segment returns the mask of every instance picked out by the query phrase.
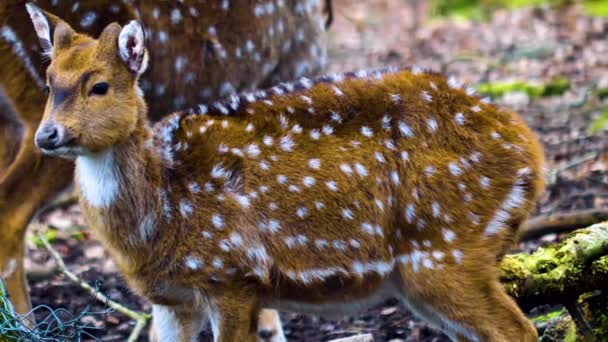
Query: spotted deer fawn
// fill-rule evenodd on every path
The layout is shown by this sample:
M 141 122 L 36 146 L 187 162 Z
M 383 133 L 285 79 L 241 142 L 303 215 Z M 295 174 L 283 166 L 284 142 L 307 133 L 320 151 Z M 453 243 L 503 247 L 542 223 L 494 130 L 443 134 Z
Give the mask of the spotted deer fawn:
M 30 6 L 35 29 L 43 42 L 52 42 L 51 62 L 47 70 L 49 96 L 35 142 L 45 154 L 76 160 L 75 181 L 87 221 L 107 247 L 132 288 L 152 302 L 158 341 L 190 341 L 198 335 L 206 316 L 210 321 L 216 341 L 254 341 L 258 312 L 262 306 L 318 314 L 339 314 L 361 309 L 392 295 L 401 298 L 406 306 L 459 341 L 536 341 L 536 331 L 498 282 L 496 261 L 509 247 L 521 222 L 527 217 L 542 189 L 542 150 L 536 138 L 517 114 L 491 105 L 454 79 L 417 69 L 364 71 L 281 84 L 268 89 L 234 95 L 226 100 L 175 113 L 150 128 L 146 122 L 147 108 L 138 88 L 138 79 L 146 67 L 144 30 L 138 22 L 108 25 L 96 40 L 78 33 L 62 22 L 55 26 L 52 40 L 44 14 Z
M 112 21 L 125 22 L 136 18 L 147 24 L 148 42 L 152 48 L 150 54 L 150 69 L 140 82 L 150 109 L 149 119 L 160 120 L 165 113 L 204 101 L 214 100 L 234 92 L 317 73 L 324 63 L 325 49 L 323 42 L 323 10 L 328 7 L 320 1 L 299 0 L 237 1 L 210 1 L 203 4 L 199 1 L 160 2 L 146 1 L 91 1 L 40 0 L 36 2 L 40 7 L 49 9 L 84 32 L 97 35 Z M 22 0 L 5 0 L 0 3 L 0 220 L 0 276 L 4 277 L 18 312 L 26 313 L 30 307 L 26 289 L 22 260 L 26 225 L 35 213 L 71 183 L 73 165 L 65 160 L 43 156 L 34 146 L 34 134 L 39 124 L 44 107 L 44 65 L 36 63 L 42 52 L 48 51 L 49 46 L 38 47 L 38 37 L 32 29 Z M 50 29 L 57 25 L 57 17 L 48 14 Z

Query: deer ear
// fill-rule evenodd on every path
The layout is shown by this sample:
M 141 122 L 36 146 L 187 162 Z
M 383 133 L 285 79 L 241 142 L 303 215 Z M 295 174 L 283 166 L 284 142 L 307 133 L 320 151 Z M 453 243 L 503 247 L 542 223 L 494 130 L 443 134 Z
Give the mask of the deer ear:
M 41 9 L 34 5 L 30 3 L 26 3 L 26 8 L 32 22 L 35 30 L 40 42 L 44 54 L 50 57 L 52 54 L 53 49 L 51 31 L 52 26 L 49 19 L 46 15 Z
M 74 32 L 69 25 L 59 18 L 49 13 L 42 10 L 38 7 L 30 3 L 26 3 L 26 9 L 31 19 L 43 50 L 43 54 L 49 57 L 52 56 L 54 48 L 60 49 L 70 45 L 73 37 Z
M 118 40 L 119 56 L 127 66 L 129 70 L 138 76 L 142 74 L 146 69 L 148 65 L 148 54 L 145 45 L 145 35 L 143 27 L 138 21 L 133 20 L 123 27 L 119 35 Z

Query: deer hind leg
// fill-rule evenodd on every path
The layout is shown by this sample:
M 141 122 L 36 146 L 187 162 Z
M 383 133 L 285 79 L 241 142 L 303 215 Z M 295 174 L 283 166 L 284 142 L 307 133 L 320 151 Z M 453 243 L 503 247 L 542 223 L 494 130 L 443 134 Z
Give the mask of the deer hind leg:
M 278 311 L 271 309 L 261 309 L 258 319 L 257 332 L 259 342 L 285 342 L 286 340 Z
M 418 273 L 408 264 L 397 264 L 398 280 L 401 297 L 410 310 L 444 331 L 453 341 L 497 341 L 501 342 L 518 341 L 537 341 L 536 329 L 507 294 L 496 276 L 495 261 L 488 258 L 485 262 L 477 260 L 466 260 L 466 255 L 463 264 L 445 262 L 441 269 L 417 269 Z

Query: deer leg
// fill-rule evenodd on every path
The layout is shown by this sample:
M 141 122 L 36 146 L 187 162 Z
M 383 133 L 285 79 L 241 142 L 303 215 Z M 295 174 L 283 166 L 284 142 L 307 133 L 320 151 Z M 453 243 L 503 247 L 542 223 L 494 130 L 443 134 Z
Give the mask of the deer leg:
M 15 308 L 18 313 L 27 313 L 31 308 L 25 278 L 25 273 L 23 268 L 24 242 L 27 225 L 37 211 L 71 183 L 73 166 L 66 161 L 55 158 L 43 157 L 36 149 L 33 143 L 33 131 L 27 129 L 22 146 L 15 160 L 0 179 L 0 247 L 0 272 L 6 283 L 8 292 Z
M 154 342 L 173 341 L 182 341 L 184 342 L 197 341 L 198 336 L 202 330 L 205 322 L 205 310 L 192 305 L 169 306 L 159 305 L 153 305 L 153 325 L 150 331 L 150 341 Z
M 230 342 L 234 341 L 251 342 L 256 341 L 256 333 L 260 308 L 256 298 L 250 294 L 233 295 L 232 293 L 220 298 L 215 299 L 213 304 L 209 308 L 210 312 L 209 314 L 215 342 Z
M 22 313 L 28 312 L 31 308 L 24 275 L 23 264 L 25 231 L 28 223 L 37 211 L 61 190 L 66 188 L 71 182 L 73 166 L 69 162 L 55 158 L 44 157 L 34 145 L 34 135 L 44 110 L 45 97 L 41 89 L 43 81 L 34 71 L 26 68 L 19 57 L 14 54 L 13 45 L 0 38 L 0 87 L 4 96 L 3 106 L 13 110 L 17 120 L 23 125 L 23 139 L 9 142 L 20 147 L 9 166 L 4 167 L 0 177 L 0 275 L 4 276 L 10 296 L 17 312 Z M 11 138 L 3 135 L 2 139 L 8 142 Z
M 269 309 L 262 309 L 259 314 L 258 321 L 257 330 L 258 340 L 262 342 L 285 342 L 286 340 L 282 326 L 279 314 L 277 310 Z
M 494 267 L 495 263 L 494 259 L 487 258 L 487 263 L 471 261 L 467 264 L 462 265 L 445 262 L 441 270 L 433 269 L 420 269 L 416 271 L 408 264 L 401 264 L 397 266 L 402 299 L 408 308 L 434 325 L 440 328 L 455 341 L 498 341 L 502 342 L 515 341 L 537 341 L 537 331 L 531 323 L 507 294 L 498 280 Z

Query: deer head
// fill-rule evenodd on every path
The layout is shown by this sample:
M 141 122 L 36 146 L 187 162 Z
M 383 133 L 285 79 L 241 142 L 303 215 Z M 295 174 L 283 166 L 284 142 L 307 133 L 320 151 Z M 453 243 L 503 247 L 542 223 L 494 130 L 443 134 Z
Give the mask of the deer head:
M 35 144 L 47 154 L 68 158 L 73 158 L 80 155 L 97 153 L 127 138 L 134 131 L 139 115 L 132 115 L 141 111 L 134 110 L 139 105 L 145 106 L 139 99 L 141 93 L 137 85 L 139 76 L 145 71 L 148 63 L 147 52 L 144 45 L 145 37 L 142 25 L 135 20 L 122 27 L 114 22 L 105 28 L 97 40 L 76 32 L 65 22 L 31 4 L 26 5 L 42 47 L 51 60 L 46 77 L 48 97 L 42 121 L 36 133 Z

